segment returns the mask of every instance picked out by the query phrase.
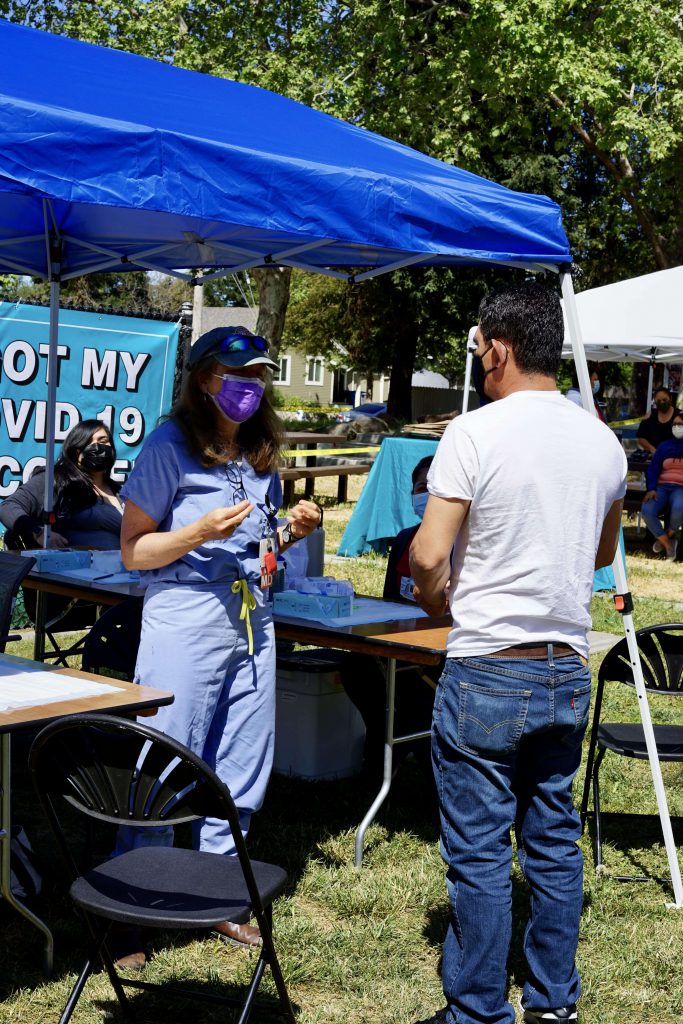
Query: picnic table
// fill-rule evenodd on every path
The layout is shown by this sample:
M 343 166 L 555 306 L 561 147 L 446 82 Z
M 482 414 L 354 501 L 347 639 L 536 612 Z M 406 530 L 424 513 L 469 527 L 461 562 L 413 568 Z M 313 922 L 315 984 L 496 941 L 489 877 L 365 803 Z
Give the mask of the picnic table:
M 357 461 L 340 457 L 355 454 L 370 455 L 378 450 L 378 446 L 352 445 L 347 434 L 333 434 L 302 431 L 287 432 L 285 436 L 288 447 L 282 454 L 287 463 L 280 469 L 280 476 L 283 483 L 284 505 L 291 506 L 294 502 L 294 486 L 296 481 L 301 479 L 305 481 L 304 497 L 309 498 L 313 496 L 316 479 L 330 476 L 338 478 L 337 498 L 338 504 L 347 501 L 349 476 L 367 474 L 371 467 L 371 459 Z M 333 464 L 321 465 L 319 461 L 320 457 L 339 459 Z M 296 465 L 303 458 L 304 465 Z

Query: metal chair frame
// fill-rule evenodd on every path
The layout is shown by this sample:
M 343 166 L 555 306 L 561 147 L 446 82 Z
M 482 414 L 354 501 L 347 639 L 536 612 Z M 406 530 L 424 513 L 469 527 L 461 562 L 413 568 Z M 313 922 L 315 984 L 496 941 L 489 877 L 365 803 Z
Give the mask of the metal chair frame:
M 59 1021 L 67 1023 L 97 961 L 102 960 L 124 1014 L 131 1015 L 133 1007 L 125 994 L 124 986 L 241 1007 L 238 1024 L 246 1024 L 266 967 L 270 967 L 284 1018 L 293 1024 L 294 1016 L 272 938 L 272 900 L 283 890 L 287 875 L 279 867 L 250 860 L 240 828 L 238 813 L 228 789 L 201 759 L 181 744 L 142 723 L 101 714 L 81 714 L 52 722 L 35 738 L 28 760 L 35 789 L 54 833 L 72 879 L 70 895 L 85 917 L 91 940 L 87 956 Z M 169 984 L 160 985 L 119 976 L 107 947 L 107 936 L 113 921 L 159 928 L 207 928 L 225 918 L 241 922 L 255 916 L 263 942 L 244 1000 Z M 139 849 L 111 858 L 90 871 L 80 872 L 55 807 L 60 798 L 91 820 L 144 827 L 176 825 L 209 816 L 228 821 L 236 847 L 236 857 L 157 847 L 141 851 L 154 867 L 141 883 Z M 178 887 L 165 891 L 159 881 L 172 878 L 180 855 L 186 870 Z M 205 881 L 205 875 L 218 872 L 220 887 Z M 199 884 L 201 891 L 191 892 L 192 884 Z
M 634 688 L 635 684 L 626 638 L 622 638 L 608 653 L 600 666 L 589 744 L 580 813 L 583 828 L 586 822 L 591 789 L 593 796 L 593 815 L 595 824 L 594 851 L 596 870 L 604 874 L 602 811 L 600 797 L 599 771 L 608 749 L 617 755 L 643 760 L 648 757 L 642 725 L 613 722 L 600 722 L 605 685 L 608 681 L 619 682 Z M 646 690 L 649 694 L 683 698 L 683 623 L 664 623 L 637 630 L 636 634 Z M 656 726 L 654 730 L 660 761 L 683 761 L 683 725 Z M 609 875 L 617 881 L 653 881 L 652 877 L 645 875 Z M 630 813 L 622 813 L 619 817 L 643 817 Z M 666 882 L 670 879 L 656 879 Z

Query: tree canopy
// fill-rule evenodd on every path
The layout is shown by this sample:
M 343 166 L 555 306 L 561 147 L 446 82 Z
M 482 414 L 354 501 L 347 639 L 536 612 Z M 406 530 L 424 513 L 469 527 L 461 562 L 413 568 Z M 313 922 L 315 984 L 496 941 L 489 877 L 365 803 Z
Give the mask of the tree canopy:
M 123 48 L 198 71 L 229 77 L 273 90 L 517 189 L 545 193 L 560 203 L 575 259 L 578 288 L 601 284 L 683 262 L 683 21 L 679 0 L 431 0 L 127 0 L 0 0 L 0 12 L 9 18 L 92 42 Z M 465 277 L 470 286 L 458 288 L 447 271 L 368 282 L 352 298 L 357 310 L 377 302 L 378 310 L 402 309 L 421 341 L 405 363 L 420 357 L 421 345 L 438 357 L 447 350 L 459 327 L 476 312 L 475 278 Z M 331 319 L 318 330 L 331 338 L 348 312 L 350 298 L 340 288 L 326 284 L 305 287 L 319 297 L 318 311 Z M 345 346 L 368 364 L 382 349 L 383 314 L 378 312 L 377 329 L 354 341 L 347 327 Z M 266 315 L 276 338 L 289 288 L 284 280 Z M 492 275 L 477 274 L 477 288 L 485 286 Z M 339 293 L 343 306 L 333 311 L 331 298 Z M 430 281 L 443 282 L 429 295 Z M 435 316 L 434 296 L 442 305 Z M 426 304 L 430 318 L 419 312 Z

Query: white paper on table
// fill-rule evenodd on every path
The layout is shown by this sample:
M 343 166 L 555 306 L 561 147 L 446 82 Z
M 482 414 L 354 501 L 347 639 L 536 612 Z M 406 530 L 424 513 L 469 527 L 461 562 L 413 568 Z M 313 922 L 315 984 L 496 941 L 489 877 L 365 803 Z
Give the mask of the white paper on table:
M 326 619 L 326 622 L 336 626 L 340 626 L 378 622 L 385 622 L 426 617 L 427 613 L 414 604 L 410 605 L 402 603 L 385 601 L 380 599 L 364 598 L 353 598 L 352 603 L 352 611 L 349 616 Z
M 29 707 L 122 691 L 122 687 L 113 685 L 96 683 L 69 675 L 42 670 L 18 669 L 13 665 L 0 663 L 0 713 L 6 713 L 24 707 Z

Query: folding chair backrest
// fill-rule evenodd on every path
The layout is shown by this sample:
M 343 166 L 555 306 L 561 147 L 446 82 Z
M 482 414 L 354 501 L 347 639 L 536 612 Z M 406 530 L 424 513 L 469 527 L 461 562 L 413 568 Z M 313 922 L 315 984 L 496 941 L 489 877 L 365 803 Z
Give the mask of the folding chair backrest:
M 35 559 L 28 556 L 23 556 L 5 551 L 0 551 L 0 652 L 5 652 L 5 639 L 10 630 L 13 610 L 16 597 L 20 584 L 35 564 Z
M 648 691 L 673 696 L 683 696 L 683 623 L 666 623 L 644 628 L 636 631 L 636 638 L 640 654 L 645 686 Z M 598 679 L 601 686 L 607 681 L 619 681 L 630 686 L 635 686 L 632 664 L 625 637 L 611 649 L 603 660 L 599 672 Z
M 109 715 L 82 714 L 55 721 L 42 730 L 31 747 L 29 765 L 34 784 L 57 835 L 62 832 L 55 808 L 55 798 L 62 797 L 74 808 L 92 818 L 118 825 L 152 826 L 175 825 L 210 816 L 228 821 L 241 859 L 246 854 L 237 811 L 227 788 L 207 765 L 183 745 L 146 725 Z M 60 837 L 64 852 L 69 857 L 68 844 Z
M 82 658 L 82 667 L 85 671 L 100 672 L 104 669 L 116 671 L 132 681 L 134 673 L 141 632 L 142 598 L 128 598 L 119 604 L 111 607 L 95 622 L 85 639 Z

